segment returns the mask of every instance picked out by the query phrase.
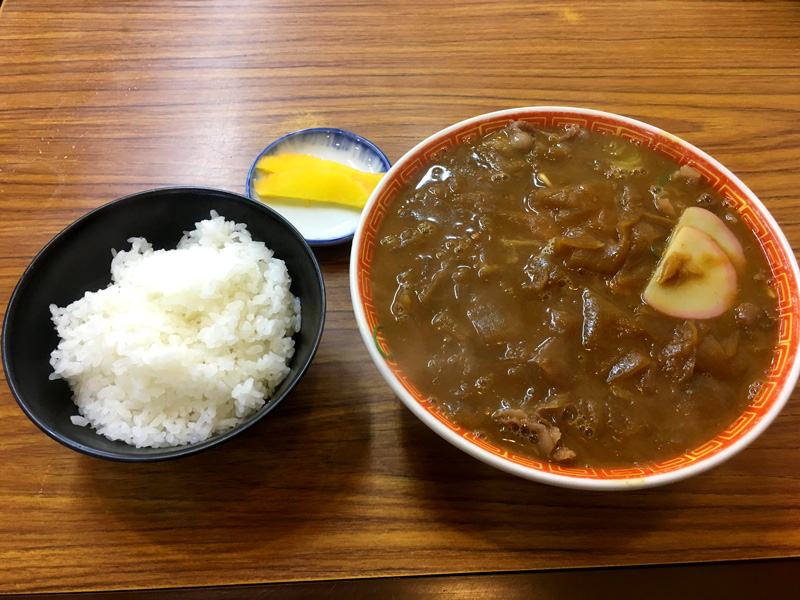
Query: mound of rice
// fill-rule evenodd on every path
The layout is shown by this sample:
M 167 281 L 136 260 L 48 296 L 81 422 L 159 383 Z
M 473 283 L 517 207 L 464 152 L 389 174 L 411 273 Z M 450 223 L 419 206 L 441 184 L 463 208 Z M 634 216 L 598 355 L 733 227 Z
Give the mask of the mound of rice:
M 196 223 L 196 229 L 185 234 L 175 250 L 154 250 L 145 238 L 131 238 L 132 249 L 115 253 L 111 264 L 112 284 L 98 292 L 90 292 L 65 308 L 49 307 L 61 341 L 51 355 L 52 379 L 63 378 L 69 383 L 81 416 L 71 417 L 74 424 L 92 427 L 106 437 L 140 447 L 164 447 L 195 443 L 227 430 L 258 410 L 289 372 L 288 363 L 295 350 L 292 335 L 300 329 L 300 302 L 289 290 L 291 281 L 283 261 L 276 259 L 264 243 L 253 241 L 245 225 L 227 221 L 212 211 L 210 219 Z

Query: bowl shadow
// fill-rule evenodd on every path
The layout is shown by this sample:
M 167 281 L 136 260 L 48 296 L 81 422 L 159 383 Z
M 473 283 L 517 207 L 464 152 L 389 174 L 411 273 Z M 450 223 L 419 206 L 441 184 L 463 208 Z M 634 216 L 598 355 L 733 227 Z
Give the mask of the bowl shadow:
M 468 536 L 478 536 L 499 550 L 581 554 L 603 557 L 598 564 L 606 564 L 613 556 L 645 550 L 652 545 L 643 541 L 655 531 L 667 528 L 672 515 L 682 506 L 680 500 L 693 485 L 691 481 L 677 483 L 667 487 L 617 492 L 601 492 L 561 488 L 523 479 L 491 467 L 459 450 L 433 433 L 403 406 L 399 405 L 401 429 L 400 438 L 409 468 L 415 475 L 408 480 L 416 483 L 416 493 L 426 509 L 434 513 L 437 521 Z
M 297 535 L 298 528 L 313 531 L 315 524 L 334 517 L 340 499 L 348 495 L 361 476 L 364 462 L 369 459 L 369 426 L 366 415 L 359 411 L 332 414 L 327 404 L 332 402 L 327 369 L 310 369 L 293 393 L 265 419 L 225 444 L 179 460 L 153 463 L 116 463 L 83 456 L 80 462 L 80 487 L 95 491 L 85 496 L 92 509 L 100 511 L 119 523 L 119 530 L 126 535 L 133 534 L 153 545 L 176 548 L 223 547 L 229 556 L 244 552 L 254 552 L 280 540 L 283 545 L 302 543 L 303 535 Z

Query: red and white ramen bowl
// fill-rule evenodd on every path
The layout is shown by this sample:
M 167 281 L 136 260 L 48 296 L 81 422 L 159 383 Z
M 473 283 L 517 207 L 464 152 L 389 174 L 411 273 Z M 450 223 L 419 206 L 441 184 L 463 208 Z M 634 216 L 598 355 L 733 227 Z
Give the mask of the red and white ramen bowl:
M 374 191 L 363 212 L 353 240 L 350 269 L 351 294 L 358 327 L 371 357 L 381 374 L 401 401 L 428 427 L 458 448 L 489 465 L 530 480 L 563 487 L 596 490 L 640 489 L 672 483 L 711 469 L 738 453 L 765 431 L 782 409 L 794 389 L 800 369 L 800 288 L 800 273 L 791 247 L 778 225 L 763 204 L 736 176 L 709 155 L 671 134 L 640 121 L 609 113 L 586 109 L 562 107 L 527 107 L 500 111 L 478 116 L 447 127 L 418 144 L 397 161 Z M 417 175 L 429 161 L 453 146 L 498 129 L 515 119 L 539 126 L 560 126 L 571 124 L 633 141 L 695 168 L 741 217 L 758 239 L 769 261 L 780 313 L 779 337 L 771 366 L 763 385 L 744 412 L 724 431 L 700 446 L 668 460 L 626 468 L 583 468 L 543 462 L 497 447 L 448 419 L 408 379 L 385 345 L 373 300 L 372 273 L 378 266 L 373 261 L 378 227 L 403 185 Z

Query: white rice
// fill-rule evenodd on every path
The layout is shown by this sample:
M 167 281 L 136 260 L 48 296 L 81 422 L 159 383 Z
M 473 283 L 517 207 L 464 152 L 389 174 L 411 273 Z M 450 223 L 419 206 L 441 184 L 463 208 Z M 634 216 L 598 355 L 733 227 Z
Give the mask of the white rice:
M 115 253 L 111 265 L 112 283 L 107 288 L 90 293 L 65 308 L 49 306 L 61 341 L 51 355 L 52 379 L 64 378 L 69 384 L 81 416 L 71 417 L 74 424 L 92 427 L 103 436 L 139 447 L 166 447 L 200 442 L 229 429 L 259 409 L 289 372 L 288 364 L 295 351 L 292 335 L 300 329 L 300 301 L 289 292 L 291 282 L 285 264 L 262 242 L 253 241 L 245 225 L 226 220 L 212 211 L 210 219 L 196 223 L 196 229 L 185 234 L 175 250 L 154 250 L 145 238 L 131 238 L 132 249 Z

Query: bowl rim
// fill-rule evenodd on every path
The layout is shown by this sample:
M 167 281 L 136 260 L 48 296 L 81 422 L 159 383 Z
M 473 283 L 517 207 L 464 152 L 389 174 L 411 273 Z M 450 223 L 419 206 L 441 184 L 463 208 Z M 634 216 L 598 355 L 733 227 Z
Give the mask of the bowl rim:
M 49 240 L 36 254 L 23 271 L 10 297 L 3 322 L 0 346 L 2 353 L 2 362 L 8 386 L 21 410 L 40 430 L 56 441 L 69 448 L 85 455 L 117 462 L 143 463 L 170 460 L 199 453 L 214 447 L 245 431 L 260 421 L 289 395 L 308 369 L 318 349 L 324 328 L 326 312 L 326 293 L 321 270 L 314 254 L 297 228 L 281 215 L 269 207 L 238 193 L 210 187 L 190 186 L 171 186 L 138 191 L 110 201 L 90 210 L 71 222 Z M 8 351 L 10 333 L 14 327 L 14 317 L 24 292 L 40 263 L 46 260 L 66 237 L 100 212 L 105 212 L 120 204 L 137 202 L 143 196 L 166 194 L 188 194 L 192 193 L 211 193 L 226 196 L 233 200 L 263 209 L 274 218 L 284 223 L 288 229 L 300 242 L 311 262 L 320 293 L 321 314 L 320 325 L 315 332 L 308 360 L 300 367 L 294 380 L 274 402 L 271 396 L 264 406 L 242 423 L 225 432 L 198 443 L 171 447 L 157 448 L 146 454 L 137 454 L 103 450 L 87 446 L 52 429 L 32 412 L 26 399 L 19 388 L 15 369 Z
M 765 206 L 745 184 L 721 163 L 703 151 L 675 135 L 640 120 L 600 110 L 563 106 L 529 106 L 489 112 L 457 122 L 429 136 L 414 146 L 397 161 L 374 190 L 363 211 L 352 244 L 350 266 L 351 299 L 358 327 L 363 341 L 373 362 L 394 393 L 429 428 L 459 449 L 491 466 L 520 477 L 560 487 L 599 491 L 612 491 L 649 488 L 673 483 L 706 471 L 729 459 L 749 445 L 771 424 L 788 401 L 800 373 L 800 353 L 798 349 L 797 321 L 800 272 L 795 256 L 785 235 Z M 772 239 L 778 242 L 781 258 L 790 278 L 787 289 L 794 318 L 792 345 L 791 369 L 784 371 L 777 396 L 768 409 L 746 433 L 730 444 L 665 472 L 639 475 L 639 468 L 579 470 L 581 471 L 618 471 L 619 477 L 592 478 L 571 473 L 569 467 L 548 472 L 536 468 L 537 460 L 528 460 L 528 465 L 506 458 L 509 452 L 498 455 L 457 432 L 460 428 L 434 415 L 410 394 L 387 363 L 378 346 L 378 324 L 373 332 L 368 324 L 364 304 L 364 296 L 360 268 L 361 254 L 370 251 L 363 248 L 367 225 L 379 200 L 385 193 L 392 197 L 401 186 L 393 181 L 406 174 L 406 180 L 424 164 L 424 159 L 416 165 L 411 164 L 426 152 L 431 157 L 455 144 L 444 142 L 485 123 L 507 122 L 524 116 L 533 117 L 543 115 L 572 122 L 576 119 L 607 121 L 620 125 L 614 135 L 636 139 L 638 134 L 665 141 L 684 150 L 692 157 L 703 161 L 726 179 L 731 188 L 743 198 L 743 204 L 756 210 Z M 664 154 L 669 154 L 665 149 L 656 147 Z
M 317 134 L 330 134 L 342 136 L 369 149 L 379 160 L 386 173 L 391 167 L 391 163 L 383 151 L 372 141 L 351 131 L 332 127 L 312 127 L 291 132 L 281 136 L 270 143 L 257 155 L 249 168 L 245 185 L 247 198 L 260 203 L 253 189 L 253 175 L 259 160 L 275 148 L 291 138 Z M 336 245 L 352 240 L 355 233 L 355 229 L 351 232 L 335 238 L 323 238 L 319 239 L 303 238 L 311 247 L 320 247 Z

